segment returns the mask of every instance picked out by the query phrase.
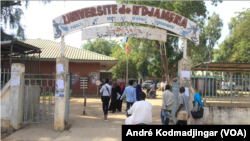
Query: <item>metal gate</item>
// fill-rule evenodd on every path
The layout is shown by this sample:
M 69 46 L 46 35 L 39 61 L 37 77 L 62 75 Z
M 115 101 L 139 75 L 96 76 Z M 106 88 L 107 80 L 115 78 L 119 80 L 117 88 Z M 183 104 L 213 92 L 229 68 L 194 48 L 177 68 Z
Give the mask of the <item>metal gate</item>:
M 55 101 L 56 83 L 56 74 L 23 74 L 22 93 L 22 112 L 21 110 L 22 123 L 38 123 L 53 124 L 54 122 Z M 66 100 L 67 101 L 66 108 L 66 122 L 68 121 L 69 107 L 69 82 L 68 80 Z M 70 75 L 68 75 L 68 79 L 70 79 Z

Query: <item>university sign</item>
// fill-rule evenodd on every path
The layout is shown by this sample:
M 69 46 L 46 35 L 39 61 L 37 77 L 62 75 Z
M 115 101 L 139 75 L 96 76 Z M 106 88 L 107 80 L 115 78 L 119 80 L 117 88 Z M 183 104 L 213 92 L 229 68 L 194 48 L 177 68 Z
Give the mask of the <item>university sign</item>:
M 167 32 L 166 30 L 151 28 L 146 27 L 130 26 L 101 26 L 97 27 L 91 28 L 86 28 L 82 30 L 82 40 L 86 40 L 98 38 L 113 37 L 131 37 L 147 39 L 151 40 L 155 40 L 159 41 L 166 42 L 167 36 Z
M 173 12 L 158 8 L 140 5 L 116 4 L 111 4 L 109 5 L 103 5 L 92 7 L 85 8 L 76 10 L 65 14 L 58 17 L 53 20 L 54 39 L 57 39 L 64 35 L 66 35 L 74 31 L 82 30 L 82 28 L 108 23 L 127 23 L 125 22 L 134 23 L 145 24 L 150 25 L 164 29 L 173 32 L 186 38 L 198 44 L 199 44 L 199 32 L 198 25 L 186 18 Z

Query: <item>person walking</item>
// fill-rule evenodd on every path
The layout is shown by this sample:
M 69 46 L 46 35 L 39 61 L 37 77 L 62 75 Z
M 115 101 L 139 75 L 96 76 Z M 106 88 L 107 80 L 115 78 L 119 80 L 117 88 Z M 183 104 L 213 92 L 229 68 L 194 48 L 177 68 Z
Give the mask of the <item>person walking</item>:
M 166 89 L 162 94 L 162 101 L 161 116 L 161 120 L 163 125 L 169 125 L 169 121 L 171 112 L 173 108 L 174 98 L 174 94 L 170 91 L 170 87 L 171 86 L 167 85 L 166 86 L 165 90 Z
M 122 95 L 124 91 L 125 88 L 122 80 L 120 81 L 118 86 L 120 91 L 119 92 L 120 95 Z M 123 99 L 121 100 L 119 97 L 117 104 L 117 109 L 120 113 L 122 111 L 122 107 Z
M 140 99 L 140 93 L 142 92 L 141 85 L 139 84 L 137 84 L 136 93 L 136 98 L 138 102 Z
M 152 80 L 150 88 L 151 89 L 147 91 L 147 98 L 151 97 L 150 96 L 150 94 L 152 91 L 156 91 L 156 83 L 155 85 L 154 80 Z
M 104 120 L 107 121 L 108 121 L 107 118 L 108 112 L 108 108 L 111 94 L 112 90 L 112 88 L 109 84 L 109 79 L 106 79 L 105 82 L 106 84 L 102 86 L 101 91 L 100 89 L 100 93 L 102 93 L 102 95 L 101 99 L 103 104 L 102 105 L 104 116 Z
M 193 110 L 191 111 L 197 112 L 199 108 L 203 108 L 203 104 L 199 93 L 196 93 L 194 96 L 193 106 Z M 194 119 L 193 125 L 204 125 L 204 117 L 198 119 Z
M 180 94 L 181 92 L 180 99 L 180 105 L 175 114 L 176 119 L 179 112 L 180 111 L 186 111 L 187 108 L 188 115 L 188 119 L 190 116 L 189 101 L 189 96 L 188 96 L 183 92 L 185 92 L 185 88 L 183 87 L 182 86 L 179 90 Z M 176 124 L 177 125 L 187 125 L 187 120 L 178 120 Z
M 117 83 L 118 82 L 114 81 L 112 83 L 112 90 L 111 97 L 111 101 L 109 109 L 109 111 L 112 111 L 112 113 L 115 113 L 118 100 L 117 98 L 120 97 L 119 92 L 119 87 L 117 87 Z
M 129 82 L 129 86 L 125 88 L 125 89 L 122 96 L 121 96 L 120 100 L 122 100 L 125 95 L 127 94 L 127 99 L 126 97 L 127 105 L 127 110 L 129 110 L 129 108 L 134 104 L 132 103 L 136 102 L 136 89 L 131 85 L 133 85 L 133 81 L 131 79 Z M 127 115 L 128 117 L 128 114 Z
M 125 119 L 125 123 L 126 125 L 137 124 L 147 124 L 152 123 L 152 104 L 149 102 L 145 101 L 146 95 L 144 92 L 141 92 L 139 96 L 140 96 L 140 101 L 136 101 L 133 105 L 128 111 L 127 113 L 132 116 L 127 117 L 126 121 Z
M 164 90 L 165 84 L 162 80 L 161 84 L 161 88 L 162 92 L 166 91 Z

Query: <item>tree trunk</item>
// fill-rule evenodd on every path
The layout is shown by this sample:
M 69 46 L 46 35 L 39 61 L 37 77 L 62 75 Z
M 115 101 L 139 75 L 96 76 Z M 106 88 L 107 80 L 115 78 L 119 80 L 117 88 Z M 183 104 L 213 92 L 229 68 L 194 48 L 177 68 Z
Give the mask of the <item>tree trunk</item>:
M 166 65 L 168 65 L 167 56 L 167 54 L 164 59 L 164 57 L 161 53 L 161 50 L 159 41 L 155 41 L 160 54 L 161 54 L 161 60 L 164 68 L 165 74 L 165 79 L 167 82 L 167 84 L 169 84 L 169 80 L 167 76 L 169 76 L 168 66 Z

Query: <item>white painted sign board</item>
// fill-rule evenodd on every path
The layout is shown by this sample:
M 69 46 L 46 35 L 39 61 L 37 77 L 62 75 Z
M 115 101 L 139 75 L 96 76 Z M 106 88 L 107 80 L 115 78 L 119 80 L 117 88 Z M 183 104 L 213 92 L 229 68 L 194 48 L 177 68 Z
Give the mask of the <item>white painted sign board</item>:
M 100 85 L 101 83 L 98 79 L 96 82 L 96 85 Z
M 107 37 L 131 37 L 147 39 L 151 40 L 155 40 L 159 41 L 166 42 L 167 36 L 167 31 L 165 30 L 153 28 L 144 27 L 134 26 L 98 26 L 100 27 L 87 28 L 83 29 L 82 32 L 82 40 L 86 40 Z
M 106 5 L 100 5 L 91 7 L 87 7 L 69 12 L 55 18 L 51 21 L 53 28 L 54 39 L 58 39 L 62 36 L 75 32 L 87 27 L 109 23 L 136 23 L 150 25 L 166 30 L 170 31 L 190 40 L 199 45 L 199 28 L 197 24 L 190 20 L 180 15 L 167 10 L 161 9 L 154 7 L 147 6 L 141 5 L 119 4 L 108 4 Z

